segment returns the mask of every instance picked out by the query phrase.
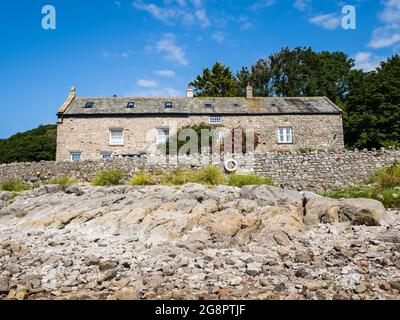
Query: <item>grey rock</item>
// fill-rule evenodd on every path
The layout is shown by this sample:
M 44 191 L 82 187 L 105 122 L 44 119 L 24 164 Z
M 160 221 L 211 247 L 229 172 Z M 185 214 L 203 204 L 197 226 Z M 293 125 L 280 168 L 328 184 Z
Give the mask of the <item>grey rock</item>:
M 8 294 L 8 293 L 10 289 L 9 285 L 9 281 L 8 278 L 1 276 L 0 279 L 0 294 Z

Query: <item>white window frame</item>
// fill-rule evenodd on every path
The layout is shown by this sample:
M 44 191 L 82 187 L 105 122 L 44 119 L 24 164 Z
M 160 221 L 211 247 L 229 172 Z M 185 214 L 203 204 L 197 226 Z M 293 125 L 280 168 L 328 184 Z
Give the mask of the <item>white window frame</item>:
M 292 144 L 293 142 L 293 131 L 291 127 L 280 127 L 277 132 L 278 138 L 278 143 L 281 144 Z
M 74 162 L 79 161 L 81 160 L 82 152 L 70 152 L 70 161 Z M 78 158 L 73 157 L 75 156 L 77 155 L 80 157 Z
M 170 128 L 157 128 L 157 132 L 156 141 L 157 145 L 163 144 L 168 142 L 171 133 Z M 160 132 L 163 132 L 165 138 L 161 139 L 160 138 Z M 167 132 L 168 132 L 168 134 L 164 134 Z
M 210 116 L 209 119 L 209 124 L 216 125 L 222 124 L 222 116 Z
M 113 146 L 123 146 L 124 144 L 124 130 L 120 128 L 113 128 L 109 130 L 109 144 Z M 117 141 L 113 140 L 113 133 L 115 133 L 116 132 L 121 132 L 121 139 Z
M 107 160 L 112 158 L 112 152 L 101 152 L 100 155 L 101 160 Z

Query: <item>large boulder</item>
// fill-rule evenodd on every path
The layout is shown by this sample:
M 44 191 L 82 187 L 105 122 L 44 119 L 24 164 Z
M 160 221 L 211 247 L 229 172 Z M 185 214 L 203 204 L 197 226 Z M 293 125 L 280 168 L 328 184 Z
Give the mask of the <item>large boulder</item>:
M 300 208 L 303 207 L 303 201 L 304 199 L 303 194 L 295 190 L 287 189 L 280 188 L 271 186 L 244 186 L 241 191 L 241 197 L 247 199 L 256 200 L 259 205 L 264 206 L 275 206 L 292 205 Z
M 346 220 L 350 221 L 352 225 L 356 225 L 379 226 L 386 225 L 386 217 L 387 215 L 386 210 L 382 203 L 378 201 L 370 199 L 345 199 L 341 201 L 340 216 L 342 220 Z

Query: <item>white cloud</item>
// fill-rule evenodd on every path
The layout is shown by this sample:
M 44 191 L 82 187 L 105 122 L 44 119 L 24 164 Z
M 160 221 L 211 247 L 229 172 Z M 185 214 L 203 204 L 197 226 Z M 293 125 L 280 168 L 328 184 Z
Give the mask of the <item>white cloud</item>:
M 212 38 L 212 39 L 218 43 L 223 43 L 226 39 L 228 36 L 228 34 L 222 31 L 220 31 L 213 33 Z
M 400 0 L 388 0 L 384 2 L 384 9 L 379 15 L 379 19 L 384 22 L 387 23 L 396 23 L 400 22 Z
M 158 87 L 158 83 L 156 81 L 152 80 L 151 80 L 142 79 L 138 80 L 136 84 L 140 87 L 145 88 L 156 88 Z
M 181 22 L 184 24 L 192 25 L 197 23 L 204 28 L 211 24 L 202 0 L 168 0 L 164 1 L 164 6 L 161 6 L 154 3 L 145 2 L 141 0 L 135 0 L 133 3 L 133 7 L 138 10 L 146 11 L 147 12 L 156 19 L 166 24 L 173 25 Z
M 332 30 L 338 28 L 341 22 L 340 18 L 339 17 L 336 13 L 333 13 L 329 14 L 324 14 L 316 16 L 315 16 L 308 21 L 313 24 L 329 30 Z
M 186 57 L 186 53 L 183 47 L 176 44 L 176 40 L 173 34 L 168 33 L 164 35 L 164 37 L 156 43 L 154 47 L 149 48 L 157 52 L 165 54 L 165 59 L 179 64 L 185 66 L 186 66 L 190 63 Z
M 248 17 L 244 15 L 242 15 L 237 19 L 237 23 L 241 25 L 240 29 L 242 30 L 240 31 L 247 31 L 253 29 L 254 29 L 254 24 L 250 22 Z
M 131 50 L 129 50 L 122 52 L 118 53 L 107 51 L 103 51 L 102 54 L 102 58 L 105 59 L 125 59 L 130 58 L 128 57 L 132 55 L 135 53 Z
M 251 7 L 251 8 L 253 11 L 257 11 L 270 7 L 274 6 L 278 0 L 257 0 Z
M 376 49 L 384 48 L 394 46 L 400 42 L 400 0 L 389 0 L 384 2 L 384 6 L 383 11 L 380 12 L 378 18 L 383 22 L 383 26 L 378 27 L 373 30 L 371 41 L 370 39 L 369 47 Z
M 380 64 L 380 62 L 384 60 L 384 59 L 375 55 L 374 55 L 370 52 L 360 52 L 355 55 L 355 69 L 360 69 L 367 72 L 375 70 Z
M 294 2 L 294 6 L 297 10 L 302 11 L 306 11 L 308 8 L 309 10 L 310 0 L 297 0 Z
M 175 75 L 176 75 L 174 71 L 170 70 L 157 70 L 153 72 L 155 73 L 153 74 L 160 76 L 160 77 L 171 78 L 175 77 Z

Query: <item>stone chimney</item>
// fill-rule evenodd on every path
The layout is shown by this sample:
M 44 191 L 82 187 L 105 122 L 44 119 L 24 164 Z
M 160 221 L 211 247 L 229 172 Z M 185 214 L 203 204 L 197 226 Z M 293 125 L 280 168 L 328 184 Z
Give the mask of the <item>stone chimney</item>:
M 193 86 L 191 85 L 189 85 L 186 93 L 186 97 L 189 98 L 193 98 L 194 96 Z
M 59 110 L 59 113 L 64 113 L 68 108 L 71 104 L 74 99 L 75 99 L 76 95 L 76 90 L 75 86 L 72 86 L 70 90 L 69 95 L 67 99 L 63 104 Z
M 246 98 L 249 99 L 253 98 L 253 88 L 249 83 L 246 87 Z

